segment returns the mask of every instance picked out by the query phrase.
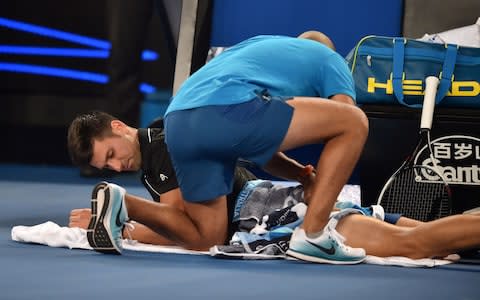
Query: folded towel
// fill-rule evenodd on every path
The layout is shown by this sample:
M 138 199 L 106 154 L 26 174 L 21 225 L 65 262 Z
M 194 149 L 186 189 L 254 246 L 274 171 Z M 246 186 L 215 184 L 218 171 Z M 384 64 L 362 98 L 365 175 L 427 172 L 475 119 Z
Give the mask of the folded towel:
M 34 243 L 46 245 L 52 247 L 60 247 L 74 249 L 92 249 L 88 243 L 86 235 L 86 230 L 78 228 L 62 227 L 52 221 L 48 221 L 44 223 L 32 226 L 14 226 L 11 231 L 11 238 L 15 241 L 25 243 Z M 430 259 L 419 259 L 415 260 L 403 257 L 390 257 L 384 258 L 368 256 L 365 263 L 383 265 L 388 265 L 410 267 L 432 267 L 451 263 L 452 261 L 448 260 Z M 204 255 L 210 254 L 209 252 L 188 250 L 180 247 L 151 245 L 124 240 L 123 245 L 125 249 L 135 251 L 187 254 Z M 241 258 L 246 259 L 270 259 L 281 258 L 277 256 L 267 255 L 261 256 L 250 253 L 244 253 Z M 282 233 L 280 229 L 276 229 L 277 236 L 272 236 L 272 238 L 279 238 Z M 228 258 L 238 258 L 229 254 Z

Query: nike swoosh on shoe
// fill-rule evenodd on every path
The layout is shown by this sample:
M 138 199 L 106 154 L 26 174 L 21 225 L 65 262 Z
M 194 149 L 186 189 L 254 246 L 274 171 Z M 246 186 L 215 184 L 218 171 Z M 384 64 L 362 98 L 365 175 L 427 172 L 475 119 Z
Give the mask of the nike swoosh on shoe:
M 332 244 L 330 247 L 331 248 L 326 248 L 319 245 L 313 243 L 307 240 L 308 243 L 325 253 L 329 255 L 334 255 L 336 251 L 335 252 L 335 248 Z
M 123 205 L 123 201 L 121 201 L 119 210 L 118 210 L 115 222 L 116 222 L 116 225 L 120 227 L 123 225 L 123 222 L 120 221 L 120 216 L 122 211 Z

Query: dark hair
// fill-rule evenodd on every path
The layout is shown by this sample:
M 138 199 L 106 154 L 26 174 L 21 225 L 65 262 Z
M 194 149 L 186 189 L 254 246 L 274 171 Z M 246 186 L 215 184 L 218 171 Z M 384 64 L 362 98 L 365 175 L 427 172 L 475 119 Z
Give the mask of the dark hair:
M 67 140 L 69 154 L 73 164 L 78 166 L 81 168 L 88 168 L 93 155 L 93 139 L 102 139 L 113 134 L 111 127 L 111 121 L 118 119 L 107 113 L 99 111 L 93 111 L 88 113 L 82 114 L 76 117 L 69 126 Z

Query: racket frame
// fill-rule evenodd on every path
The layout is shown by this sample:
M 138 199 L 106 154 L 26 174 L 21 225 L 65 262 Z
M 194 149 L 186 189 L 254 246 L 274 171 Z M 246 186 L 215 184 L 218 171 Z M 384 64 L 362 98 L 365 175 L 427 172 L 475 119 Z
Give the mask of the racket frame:
M 385 194 L 400 173 L 409 169 L 424 169 L 428 170 L 436 175 L 440 178 L 441 184 L 443 184 L 448 197 L 448 205 L 450 211 L 451 209 L 451 190 L 440 169 L 437 164 L 433 153 L 430 135 L 431 126 L 434 112 L 436 91 L 439 81 L 435 76 L 428 76 L 425 81 L 425 93 L 421 116 L 419 135 L 420 135 L 419 139 L 416 145 L 410 155 L 408 155 L 401 165 L 389 178 L 384 185 L 377 199 L 377 204 L 381 205 Z M 415 165 L 414 162 L 415 158 L 418 154 L 426 146 L 433 165 L 433 167 L 422 165 Z M 433 208 L 431 213 L 433 214 Z

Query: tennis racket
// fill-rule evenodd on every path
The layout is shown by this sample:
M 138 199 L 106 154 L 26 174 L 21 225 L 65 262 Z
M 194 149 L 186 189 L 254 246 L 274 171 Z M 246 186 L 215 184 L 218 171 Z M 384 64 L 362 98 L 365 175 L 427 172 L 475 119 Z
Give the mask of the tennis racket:
M 418 143 L 411 154 L 407 157 L 401 165 L 388 180 L 380 193 L 378 200 L 378 204 L 382 206 L 386 213 L 399 213 L 407 217 L 423 221 L 428 221 L 440 218 L 451 214 L 451 192 L 449 187 L 436 163 L 432 150 L 430 135 L 434 109 L 436 92 L 439 81 L 437 77 L 431 76 L 426 78 L 424 100 L 422 110 Z M 427 151 L 432 162 L 433 166 L 415 164 L 415 158 L 420 151 Z

